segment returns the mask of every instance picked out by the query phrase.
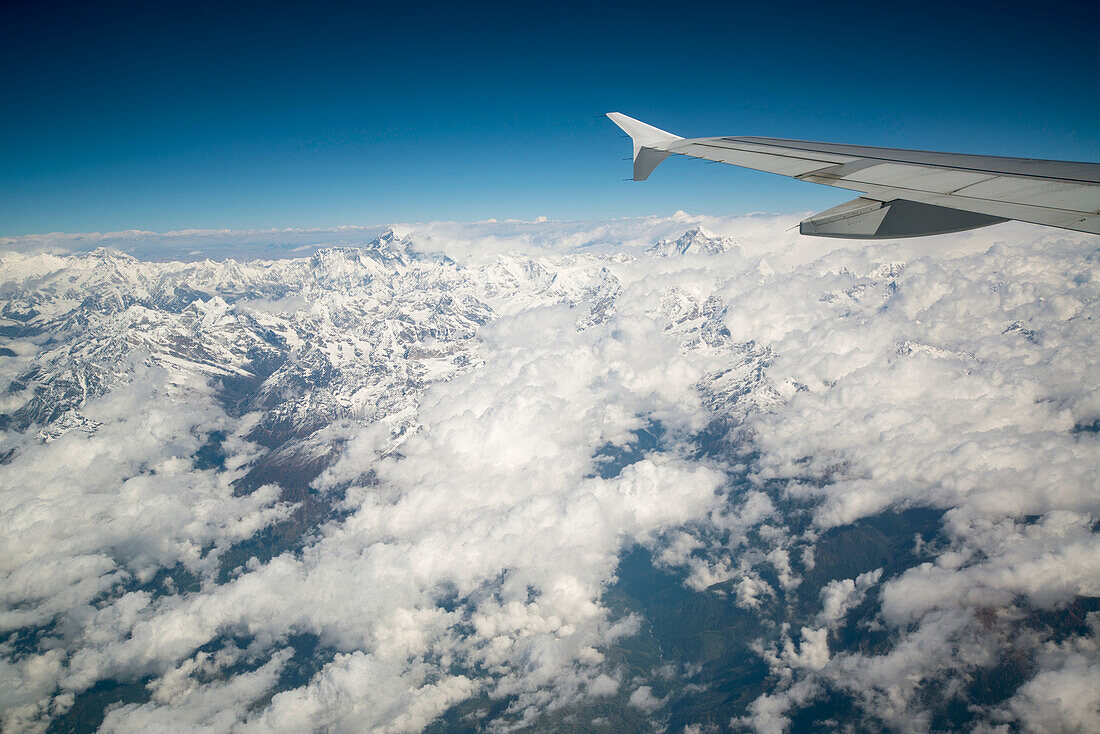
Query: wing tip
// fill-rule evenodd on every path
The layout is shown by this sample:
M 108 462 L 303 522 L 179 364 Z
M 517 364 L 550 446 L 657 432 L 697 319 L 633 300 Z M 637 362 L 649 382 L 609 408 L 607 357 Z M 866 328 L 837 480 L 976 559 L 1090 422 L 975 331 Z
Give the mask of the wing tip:
M 609 112 L 605 115 L 632 138 L 638 147 L 652 147 L 682 139 L 681 137 L 618 112 Z
M 666 149 L 670 143 L 683 139 L 680 137 L 618 112 L 609 112 L 605 115 L 632 138 L 633 144 L 633 181 L 645 181 L 659 163 L 672 154 Z

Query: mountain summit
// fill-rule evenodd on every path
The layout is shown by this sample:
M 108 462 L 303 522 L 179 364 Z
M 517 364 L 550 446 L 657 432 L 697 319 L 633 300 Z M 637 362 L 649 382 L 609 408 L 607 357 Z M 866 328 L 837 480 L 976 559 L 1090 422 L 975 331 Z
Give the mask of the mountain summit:
M 714 255 L 728 252 L 738 247 L 736 240 L 731 238 L 718 235 L 703 227 L 699 226 L 688 230 L 678 239 L 663 239 L 647 250 L 648 254 L 658 257 L 666 257 L 684 255 Z

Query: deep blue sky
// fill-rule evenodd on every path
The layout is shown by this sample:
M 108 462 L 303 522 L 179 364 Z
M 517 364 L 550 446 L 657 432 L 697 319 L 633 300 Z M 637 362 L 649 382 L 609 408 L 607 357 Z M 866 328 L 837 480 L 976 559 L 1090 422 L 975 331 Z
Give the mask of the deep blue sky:
M 714 214 L 821 209 L 851 197 L 844 192 L 702 161 L 670 158 L 647 183 L 627 183 L 629 144 L 601 113 L 618 110 L 685 136 L 744 134 L 1067 160 L 1100 160 L 1098 13 L 1087 4 L 936 3 L 660 3 L 391 3 L 63 3 L 40 0 L 5 4 L 0 21 L 0 141 L 0 234 L 204 227 L 255 228 L 518 217 L 584 218 L 689 212 Z

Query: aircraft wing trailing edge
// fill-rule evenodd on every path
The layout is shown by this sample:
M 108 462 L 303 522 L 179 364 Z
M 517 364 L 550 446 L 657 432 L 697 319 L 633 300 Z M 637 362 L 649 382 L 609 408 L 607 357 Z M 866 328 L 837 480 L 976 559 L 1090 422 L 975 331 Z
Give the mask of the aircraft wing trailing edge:
M 1016 220 L 1100 235 L 1100 164 L 930 152 L 757 137 L 682 138 L 614 111 L 606 115 L 632 138 L 634 146 L 634 180 L 644 181 L 667 156 L 678 154 L 764 171 L 860 192 L 863 196 L 808 218 L 800 223 L 800 232 L 806 235 L 860 239 L 902 238 L 956 232 Z

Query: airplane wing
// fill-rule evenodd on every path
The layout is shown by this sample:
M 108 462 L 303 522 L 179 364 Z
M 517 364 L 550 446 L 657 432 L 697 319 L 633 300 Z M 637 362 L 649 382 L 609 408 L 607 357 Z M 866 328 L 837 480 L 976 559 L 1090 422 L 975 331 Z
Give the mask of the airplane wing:
M 956 232 L 1013 220 L 1041 224 L 1100 235 L 1100 164 L 943 153 L 758 137 L 682 138 L 619 113 L 606 114 L 633 139 L 634 147 L 634 180 L 645 180 L 668 155 L 677 154 L 720 162 L 861 192 L 863 196 L 801 221 L 800 232 L 807 235 L 861 239 L 899 238 Z

